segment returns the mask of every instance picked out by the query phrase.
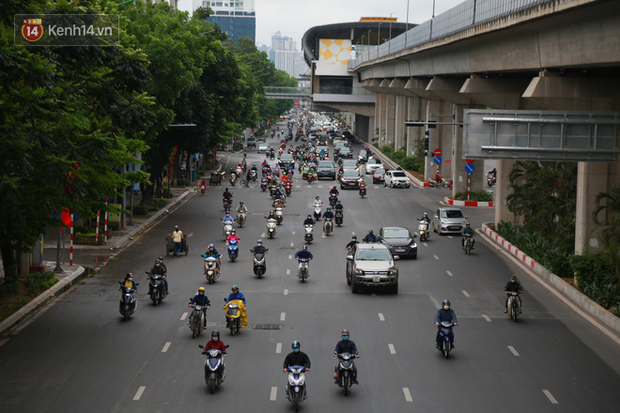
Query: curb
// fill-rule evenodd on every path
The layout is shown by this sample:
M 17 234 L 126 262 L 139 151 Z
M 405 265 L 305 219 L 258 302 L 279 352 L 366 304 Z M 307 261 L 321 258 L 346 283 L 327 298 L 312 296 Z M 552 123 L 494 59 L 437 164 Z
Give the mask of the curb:
M 469 201 L 465 201 L 453 200 L 448 197 L 444 197 L 444 203 L 453 206 L 477 207 L 494 207 L 494 201 L 487 202 Z
M 612 330 L 616 333 L 620 334 L 620 319 L 605 309 L 588 297 L 566 282 L 560 277 L 549 271 L 539 263 L 520 250 L 511 243 L 489 228 L 487 224 L 483 224 L 481 232 L 486 236 L 489 241 L 496 244 L 512 256 L 533 275 L 564 297 L 576 306 Z
M 21 322 L 22 320 L 41 307 L 45 306 L 49 300 L 67 291 L 72 288 L 74 284 L 85 278 L 89 274 L 84 267 L 78 266 L 75 270 L 60 280 L 50 288 L 42 293 L 23 307 L 0 323 L 0 335 L 4 335 L 5 331 L 9 330 L 9 334 L 13 330 L 15 326 Z

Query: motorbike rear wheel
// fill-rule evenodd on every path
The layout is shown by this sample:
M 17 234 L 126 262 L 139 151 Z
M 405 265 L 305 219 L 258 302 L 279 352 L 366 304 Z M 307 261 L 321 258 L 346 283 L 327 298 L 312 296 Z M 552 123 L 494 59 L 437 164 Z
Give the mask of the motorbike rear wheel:
M 127 310 L 123 315 L 123 319 L 124 321 L 128 321 L 129 317 L 129 313 Z
M 158 304 L 158 300 L 156 291 L 155 293 L 154 291 L 151 295 L 152 303 L 153 301 L 154 306 L 157 306 Z
M 518 305 L 515 298 L 514 300 L 513 298 L 511 305 L 511 317 L 514 323 L 515 322 L 517 321 L 518 311 Z
M 450 358 L 449 357 L 450 349 L 450 345 L 449 341 L 445 340 L 443 342 L 443 352 L 446 359 Z

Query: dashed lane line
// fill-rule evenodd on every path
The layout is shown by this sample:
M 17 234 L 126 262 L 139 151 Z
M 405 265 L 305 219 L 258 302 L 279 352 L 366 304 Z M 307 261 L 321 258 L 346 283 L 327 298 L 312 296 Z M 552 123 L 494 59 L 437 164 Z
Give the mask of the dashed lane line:
M 439 257 L 436 255 L 432 256 L 437 260 L 439 260 Z
M 470 297 L 469 293 L 467 291 L 463 290 L 462 291 L 463 295 L 468 298 Z
M 492 322 L 491 318 L 488 315 L 484 314 L 481 316 L 488 322 Z
M 291 270 L 289 269 L 286 270 L 286 275 L 290 275 L 291 274 Z
M 545 389 L 542 389 L 543 392 L 552 404 L 559 404 L 559 403 L 551 393 L 549 390 Z
M 134 402 L 135 401 L 141 400 L 140 399 L 146 387 L 144 386 L 140 386 L 133 398 Z
M 423 242 L 423 245 L 426 247 L 429 245 L 425 242 Z
M 294 242 L 291 242 L 290 245 L 292 248 L 294 246 Z
M 413 400 L 410 391 L 408 387 L 404 387 L 403 390 L 404 395 L 407 402 L 412 402 Z
M 391 343 L 389 343 L 388 346 L 391 354 L 396 354 L 396 351 L 394 345 Z
M 385 321 L 385 319 L 383 313 L 378 313 L 379 320 L 381 321 Z
M 450 272 L 452 271 L 447 271 L 445 272 L 449 275 L 447 276 L 451 276 L 452 278 L 453 275 L 454 274 Z
M 512 354 L 516 357 L 520 356 L 519 355 L 519 354 L 513 346 L 508 346 L 508 348 Z
M 189 314 L 188 312 L 184 312 L 181 317 L 180 320 L 182 321 L 186 319 Z
M 293 258 L 292 257 L 294 256 L 290 255 L 288 257 L 289 260 Z
M 276 348 L 276 354 L 280 354 L 282 351 L 282 343 L 277 343 Z
M 292 235 L 295 235 L 296 233 L 296 231 L 292 231 Z
M 171 342 L 166 342 L 164 346 L 161 351 L 163 353 L 167 352 L 171 344 Z
M 287 290 L 286 288 L 283 293 L 283 295 L 287 296 L 289 292 L 288 288 Z
M 280 321 L 285 321 L 286 315 L 286 313 L 285 312 L 281 312 Z
M 270 401 L 275 401 L 277 397 L 277 388 L 276 386 L 272 386 L 271 388 L 270 397 Z

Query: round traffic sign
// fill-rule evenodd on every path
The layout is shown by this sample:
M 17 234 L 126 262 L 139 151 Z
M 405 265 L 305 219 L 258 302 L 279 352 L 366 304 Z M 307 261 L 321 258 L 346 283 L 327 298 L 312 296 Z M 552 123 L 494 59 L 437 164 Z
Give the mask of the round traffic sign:
M 441 156 L 435 156 L 434 159 L 434 163 L 438 165 L 442 163 L 442 159 Z
M 439 149 L 435 149 L 433 153 L 436 157 L 441 157 L 442 153 L 442 150 L 438 148 Z
M 465 171 L 468 173 L 473 173 L 475 169 L 475 167 L 473 163 L 467 163 L 465 166 Z

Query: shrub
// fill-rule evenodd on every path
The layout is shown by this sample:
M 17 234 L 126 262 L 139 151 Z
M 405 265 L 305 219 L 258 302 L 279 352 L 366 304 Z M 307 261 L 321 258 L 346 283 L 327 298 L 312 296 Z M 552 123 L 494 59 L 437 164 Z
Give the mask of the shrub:
M 188 181 L 187 180 L 183 178 L 179 178 L 178 180 L 177 178 L 177 186 L 182 187 L 182 186 L 186 186 Z
M 172 198 L 172 193 L 170 188 L 168 187 L 164 187 L 163 190 L 163 197 L 166 198 Z
M 26 276 L 26 285 L 28 292 L 32 295 L 37 295 L 46 290 L 56 283 L 58 280 L 52 271 L 33 273 Z
M 163 198 L 155 198 L 154 201 L 155 206 L 159 209 L 167 205 L 168 202 L 167 199 Z
M 488 192 L 484 190 L 475 191 L 470 193 L 470 200 L 473 200 L 481 202 L 489 202 L 493 201 L 493 193 Z M 455 194 L 453 200 L 467 200 L 467 192 L 459 192 Z
M 143 205 L 137 205 L 133 207 L 133 215 L 145 215 L 147 214 L 149 210 L 149 206 Z

